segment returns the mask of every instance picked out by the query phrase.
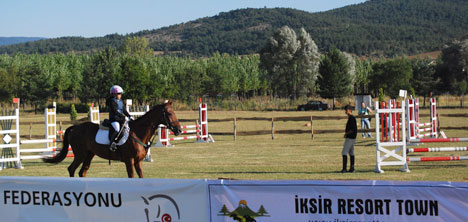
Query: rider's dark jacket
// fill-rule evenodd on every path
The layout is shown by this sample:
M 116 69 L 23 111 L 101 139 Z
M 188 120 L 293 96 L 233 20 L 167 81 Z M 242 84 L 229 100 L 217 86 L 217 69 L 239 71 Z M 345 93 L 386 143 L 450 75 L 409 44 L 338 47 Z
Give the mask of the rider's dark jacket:
M 119 121 L 117 122 L 124 123 L 125 121 L 125 117 L 130 117 L 130 115 L 124 107 L 122 100 L 117 100 L 115 97 L 111 97 L 107 99 L 106 104 L 109 110 L 109 120 L 112 122 Z

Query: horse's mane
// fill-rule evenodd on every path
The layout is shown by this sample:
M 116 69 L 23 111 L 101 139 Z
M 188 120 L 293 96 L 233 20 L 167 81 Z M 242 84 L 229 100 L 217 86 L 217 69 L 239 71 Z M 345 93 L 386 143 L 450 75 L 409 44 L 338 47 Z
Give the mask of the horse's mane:
M 143 115 L 139 117 L 134 121 L 133 120 L 133 124 L 138 125 L 147 125 L 152 124 L 156 116 L 155 112 L 160 112 L 164 109 L 165 105 L 166 104 L 159 104 L 154 106 L 151 109 Z

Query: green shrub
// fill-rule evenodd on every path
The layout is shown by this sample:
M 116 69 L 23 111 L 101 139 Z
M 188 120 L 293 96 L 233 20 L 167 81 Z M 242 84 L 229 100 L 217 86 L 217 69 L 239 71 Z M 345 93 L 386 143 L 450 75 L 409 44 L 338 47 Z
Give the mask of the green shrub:
M 78 114 L 76 108 L 75 110 L 75 105 L 73 104 L 71 104 L 70 113 L 70 119 L 71 121 L 75 121 L 77 118 Z

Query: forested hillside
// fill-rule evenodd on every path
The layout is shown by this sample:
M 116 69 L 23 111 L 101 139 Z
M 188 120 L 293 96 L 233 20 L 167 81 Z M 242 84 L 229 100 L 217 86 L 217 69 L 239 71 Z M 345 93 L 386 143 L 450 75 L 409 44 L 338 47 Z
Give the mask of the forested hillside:
M 359 55 L 383 55 L 388 56 L 417 54 L 423 52 L 439 50 L 446 44 L 455 39 L 468 34 L 468 0 L 370 0 L 359 4 L 319 13 L 313 13 L 292 9 L 283 8 L 267 9 L 242 9 L 221 13 L 217 16 L 202 18 L 192 21 L 155 30 L 148 30 L 130 34 L 130 36 L 141 36 L 148 39 L 151 47 L 156 51 L 173 52 L 197 56 L 209 56 L 215 52 L 235 54 L 247 54 L 258 53 L 275 30 L 283 26 L 288 26 L 296 30 L 303 27 L 308 31 L 322 52 L 335 45 L 338 49 Z M 86 52 L 98 50 L 109 46 L 114 47 L 119 46 L 126 37 L 116 34 L 98 38 L 65 37 L 3 47 L 0 47 L 0 53 L 14 53 L 18 52 L 29 53 L 70 52 Z

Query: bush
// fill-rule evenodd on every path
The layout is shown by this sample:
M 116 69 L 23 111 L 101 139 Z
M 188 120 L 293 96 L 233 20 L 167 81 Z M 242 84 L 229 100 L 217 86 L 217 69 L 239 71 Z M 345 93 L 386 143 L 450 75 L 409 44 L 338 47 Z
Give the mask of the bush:
M 73 104 L 71 104 L 70 119 L 72 121 L 76 120 L 78 115 L 77 112 L 76 108 L 75 110 L 75 105 Z

